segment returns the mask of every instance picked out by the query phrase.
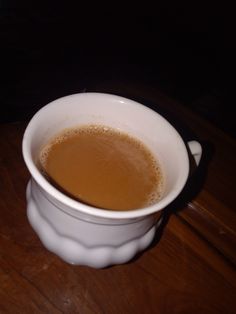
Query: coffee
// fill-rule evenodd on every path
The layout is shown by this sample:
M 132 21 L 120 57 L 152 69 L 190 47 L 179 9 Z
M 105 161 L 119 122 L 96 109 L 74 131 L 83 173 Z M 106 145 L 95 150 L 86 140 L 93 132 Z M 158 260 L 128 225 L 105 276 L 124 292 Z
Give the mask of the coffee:
M 163 176 L 158 162 L 146 146 L 139 140 L 127 134 L 108 127 L 95 125 L 88 125 L 86 126 L 64 130 L 54 138 L 41 150 L 39 158 L 39 168 L 49 181 L 64 193 L 77 200 L 96 207 L 111 210 L 130 210 L 145 207 L 151 205 L 159 200 L 161 196 L 163 188 Z

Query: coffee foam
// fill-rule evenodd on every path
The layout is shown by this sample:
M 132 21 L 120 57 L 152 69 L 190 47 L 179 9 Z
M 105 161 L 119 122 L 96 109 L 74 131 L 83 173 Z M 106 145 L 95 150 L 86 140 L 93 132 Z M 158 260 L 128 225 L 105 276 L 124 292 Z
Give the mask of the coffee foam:
M 44 167 L 51 149 L 53 148 L 53 146 L 61 143 L 66 140 L 70 137 L 72 137 L 80 133 L 89 133 L 91 134 L 95 132 L 100 134 L 104 133 L 108 133 L 111 129 L 107 127 L 98 125 L 90 125 L 86 126 L 83 126 L 76 128 L 65 129 L 58 134 L 50 140 L 49 139 L 49 143 L 44 146 L 41 150 L 39 158 L 39 163 Z
M 61 143 L 69 138 L 81 133 L 92 134 L 96 132 L 96 134 L 103 134 L 105 133 L 112 137 L 113 136 L 117 135 L 117 133 L 123 137 L 127 140 L 133 143 L 139 147 L 143 150 L 145 150 L 149 157 L 152 162 L 151 166 L 156 177 L 158 181 L 156 188 L 151 192 L 147 199 L 145 203 L 142 207 L 150 206 L 154 204 L 160 200 L 163 194 L 164 186 L 164 177 L 158 161 L 144 143 L 143 143 L 138 139 L 133 137 L 128 134 L 116 129 L 110 127 L 99 125 L 86 125 L 75 128 L 65 129 L 60 133 L 50 140 L 48 144 L 43 147 L 39 156 L 39 162 L 38 160 L 40 170 L 47 179 L 47 175 L 44 170 L 46 165 L 48 157 L 53 146 Z

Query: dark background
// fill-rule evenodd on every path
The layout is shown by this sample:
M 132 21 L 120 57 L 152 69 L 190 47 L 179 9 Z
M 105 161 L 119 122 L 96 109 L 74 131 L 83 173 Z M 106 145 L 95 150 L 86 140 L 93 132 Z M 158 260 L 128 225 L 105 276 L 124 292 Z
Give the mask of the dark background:
M 53 99 L 89 88 L 98 82 L 107 81 L 113 82 L 125 80 L 133 84 L 137 83 L 155 87 L 181 102 L 232 136 L 236 135 L 233 115 L 234 109 L 229 70 L 232 66 L 230 59 L 233 43 L 231 28 L 230 8 L 213 5 L 198 6 L 193 4 L 189 6 L 176 4 L 167 6 L 136 8 L 135 12 L 123 7 L 114 7 L 110 12 L 95 8 L 92 3 L 90 8 L 59 7 L 54 5 L 38 8 L 14 4 L 7 2 L 0 5 L 1 82 L 0 122 L 5 122 L 29 119 L 35 111 Z

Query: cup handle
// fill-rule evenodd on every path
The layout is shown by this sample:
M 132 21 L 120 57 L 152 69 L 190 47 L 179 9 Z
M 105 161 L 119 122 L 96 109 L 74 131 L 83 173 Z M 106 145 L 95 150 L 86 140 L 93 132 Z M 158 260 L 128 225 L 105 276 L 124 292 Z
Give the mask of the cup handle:
M 199 142 L 195 141 L 188 141 L 187 143 L 190 151 L 193 156 L 197 166 L 199 165 L 201 159 L 202 153 L 202 148 Z

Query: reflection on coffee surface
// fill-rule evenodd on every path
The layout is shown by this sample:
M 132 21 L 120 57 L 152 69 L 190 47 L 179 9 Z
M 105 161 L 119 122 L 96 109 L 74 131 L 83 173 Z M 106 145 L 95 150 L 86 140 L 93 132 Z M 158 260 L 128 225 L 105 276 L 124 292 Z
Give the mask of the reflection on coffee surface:
M 96 125 L 89 125 L 72 129 L 67 129 L 63 131 L 50 141 L 41 151 L 38 163 L 40 169 L 44 175 L 53 185 L 64 193 L 77 200 L 83 202 L 92 206 L 109 210 L 130 210 L 145 207 L 151 205 L 159 200 L 162 194 L 163 186 L 163 176 L 158 162 L 146 146 L 139 140 L 127 134 L 108 127 Z

